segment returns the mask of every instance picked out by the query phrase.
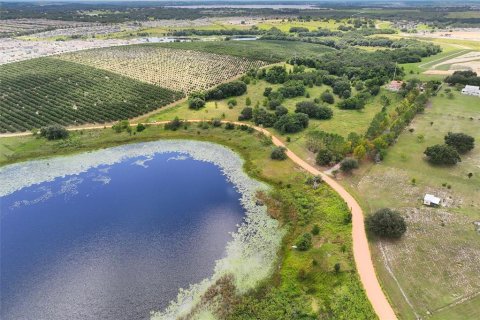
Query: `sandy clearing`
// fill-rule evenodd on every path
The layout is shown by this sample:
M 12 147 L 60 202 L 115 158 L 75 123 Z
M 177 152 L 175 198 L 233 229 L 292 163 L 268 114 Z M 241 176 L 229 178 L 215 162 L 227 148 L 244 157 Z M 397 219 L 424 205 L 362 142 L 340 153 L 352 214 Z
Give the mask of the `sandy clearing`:
M 432 32 L 426 32 L 426 31 L 415 34 L 404 34 L 406 35 L 418 37 L 438 38 L 443 39 L 450 39 L 465 40 L 480 41 L 480 29 L 473 29 L 471 30 L 456 31 L 452 30 L 451 32 L 447 31 Z
M 287 156 L 296 164 L 311 174 L 321 176 L 324 182 L 326 183 L 339 194 L 346 203 L 350 209 L 352 214 L 352 231 L 354 259 L 359 276 L 367 296 L 380 320 L 393 320 L 397 319 L 395 314 L 379 283 L 374 267 L 371 255 L 364 224 L 364 213 L 360 206 L 353 196 L 335 180 L 330 176 L 312 166 L 305 161 L 286 147 L 282 141 L 265 129 L 257 126 L 249 125 L 257 131 L 271 137 L 274 145 L 287 148 Z M 73 127 L 67 129 L 71 131 L 110 128 L 113 125 L 96 125 L 98 126 Z M 32 134 L 28 132 L 21 133 L 3 134 L 0 137 L 11 136 L 24 136 Z M 150 125 L 163 125 L 170 121 L 158 121 L 160 122 L 147 123 Z M 224 123 L 233 123 L 237 125 L 244 125 L 246 123 L 226 121 L 221 121 Z M 203 120 L 185 120 L 192 123 L 205 121 Z M 136 126 L 136 123 L 132 123 L 131 126 Z

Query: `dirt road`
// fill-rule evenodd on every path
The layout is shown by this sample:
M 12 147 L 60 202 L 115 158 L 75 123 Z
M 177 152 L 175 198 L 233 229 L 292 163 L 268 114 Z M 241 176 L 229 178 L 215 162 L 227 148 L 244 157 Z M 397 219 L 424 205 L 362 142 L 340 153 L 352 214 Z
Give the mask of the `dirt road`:
M 378 316 L 382 320 L 393 320 L 397 318 L 389 302 L 384 294 L 378 281 L 372 261 L 364 225 L 364 215 L 360 206 L 353 196 L 335 180 L 328 175 L 313 167 L 287 148 L 287 156 L 296 164 L 311 174 L 321 176 L 325 182 L 341 196 L 351 210 L 352 216 L 352 233 L 354 258 L 357 270 L 368 298 Z M 272 137 L 273 144 L 277 146 L 286 147 L 281 140 L 274 136 L 266 129 L 252 125 L 251 127 L 260 132 Z M 98 125 L 78 128 L 68 128 L 72 131 L 108 128 L 112 125 Z M 152 125 L 163 125 L 169 121 L 162 121 L 148 124 Z M 11 134 L 8 136 L 21 136 L 28 135 L 28 133 L 19 133 L 15 134 Z M 245 125 L 245 123 L 237 122 L 231 122 L 237 125 Z M 189 122 L 199 122 L 203 120 L 186 120 Z M 221 121 L 225 123 L 231 121 Z M 130 124 L 133 126 L 137 124 Z M 0 135 L 1 137 L 6 135 Z

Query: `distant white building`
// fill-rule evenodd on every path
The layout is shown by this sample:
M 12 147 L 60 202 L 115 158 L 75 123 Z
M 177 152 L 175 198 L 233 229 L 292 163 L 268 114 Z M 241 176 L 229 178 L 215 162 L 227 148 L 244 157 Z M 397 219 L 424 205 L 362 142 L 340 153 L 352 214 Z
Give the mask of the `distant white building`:
M 465 87 L 461 92 L 466 95 L 479 96 L 480 98 L 480 88 L 479 86 L 475 86 L 467 85 Z
M 441 203 L 441 198 L 439 198 L 433 195 L 429 194 L 425 194 L 424 201 L 424 205 L 431 206 L 439 206 Z

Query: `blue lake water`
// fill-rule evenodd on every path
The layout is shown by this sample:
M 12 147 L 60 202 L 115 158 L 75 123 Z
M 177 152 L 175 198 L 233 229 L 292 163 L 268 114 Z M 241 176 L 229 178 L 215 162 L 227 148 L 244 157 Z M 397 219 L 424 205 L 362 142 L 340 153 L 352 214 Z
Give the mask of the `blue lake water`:
M 80 174 L 57 178 L 53 181 L 27 187 L 5 196 L 0 200 L 1 218 L 1 260 L 0 283 L 2 320 L 111 319 L 148 319 L 151 310 L 162 310 L 177 295 L 178 290 L 212 275 L 215 261 L 224 256 L 226 244 L 244 217 L 244 210 L 239 201 L 240 195 L 215 164 L 195 160 L 176 153 L 164 153 L 148 158 L 131 158 L 117 164 L 98 166 Z

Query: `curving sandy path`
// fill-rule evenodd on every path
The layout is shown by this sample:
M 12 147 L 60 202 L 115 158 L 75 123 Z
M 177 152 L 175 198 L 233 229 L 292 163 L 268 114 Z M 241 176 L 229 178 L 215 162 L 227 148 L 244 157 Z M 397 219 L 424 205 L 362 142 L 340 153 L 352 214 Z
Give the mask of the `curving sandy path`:
M 371 256 L 364 224 L 364 215 L 360 206 L 351 194 L 335 180 L 328 175 L 312 166 L 298 156 L 287 148 L 282 141 L 265 129 L 254 125 L 248 125 L 257 131 L 271 137 L 272 141 L 275 146 L 285 147 L 287 156 L 295 163 L 311 174 L 321 176 L 326 183 L 339 194 L 346 203 L 350 209 L 352 214 L 352 227 L 353 249 L 355 264 L 366 294 L 376 313 L 381 320 L 393 320 L 397 318 L 378 281 Z M 67 129 L 71 131 L 109 128 L 113 125 L 95 125 L 97 126 L 74 127 Z M 27 132 L 0 135 L 0 137 L 13 136 L 24 136 L 32 133 Z M 170 121 L 157 121 L 159 122 L 147 123 L 150 125 L 163 125 Z M 245 125 L 245 123 L 232 121 L 221 121 L 224 123 L 233 123 L 237 125 Z M 188 122 L 200 122 L 205 120 L 185 120 Z M 137 123 L 131 123 L 132 127 Z
M 321 176 L 325 182 L 341 196 L 351 210 L 352 216 L 352 227 L 353 249 L 356 267 L 368 298 L 378 316 L 382 320 L 392 320 L 397 318 L 378 281 L 372 261 L 364 225 L 364 215 L 360 206 L 351 194 L 336 181 L 328 175 L 320 171 L 306 162 L 287 148 L 287 156 L 294 162 L 308 172 L 312 174 Z M 274 144 L 278 146 L 286 147 L 282 141 L 263 128 L 252 126 L 256 130 L 271 136 Z

